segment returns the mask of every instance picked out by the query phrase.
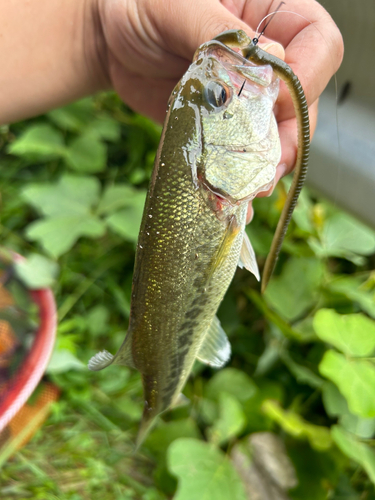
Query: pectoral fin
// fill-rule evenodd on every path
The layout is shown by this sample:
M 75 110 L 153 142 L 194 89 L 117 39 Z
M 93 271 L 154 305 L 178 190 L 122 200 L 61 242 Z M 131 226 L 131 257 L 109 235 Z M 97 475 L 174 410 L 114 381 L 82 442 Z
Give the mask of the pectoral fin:
M 211 324 L 198 353 L 197 358 L 204 363 L 217 368 L 221 367 L 229 360 L 231 352 L 230 344 L 226 335 L 220 323 L 219 319 L 215 316 Z
M 171 407 L 172 408 L 177 408 L 183 406 L 185 406 L 190 403 L 190 400 L 186 396 L 181 393 L 180 393 L 172 404 Z
M 208 281 L 210 281 L 214 274 L 216 270 L 220 268 L 226 260 L 231 250 L 234 240 L 240 231 L 240 227 L 237 222 L 236 217 L 233 215 L 230 220 L 222 239 L 213 259 L 210 268 L 210 272 L 208 277 Z
M 248 236 L 246 232 L 244 232 L 244 237 L 239 260 L 238 265 L 240 268 L 244 268 L 251 272 L 255 276 L 258 281 L 260 281 L 260 276 L 255 254 L 252 246 Z

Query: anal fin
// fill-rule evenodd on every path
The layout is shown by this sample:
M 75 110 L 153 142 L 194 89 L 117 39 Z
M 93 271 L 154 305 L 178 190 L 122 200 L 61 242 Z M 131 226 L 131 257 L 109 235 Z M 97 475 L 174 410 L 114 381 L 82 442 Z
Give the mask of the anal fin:
M 258 281 L 260 281 L 260 276 L 255 254 L 247 233 L 244 231 L 243 243 L 242 246 L 239 260 L 238 265 L 240 268 L 244 268 L 251 272 L 255 276 Z
M 216 368 L 222 367 L 230 358 L 231 350 L 230 344 L 226 335 L 220 323 L 219 319 L 215 316 L 207 332 L 202 345 L 198 353 L 197 358 L 202 362 Z

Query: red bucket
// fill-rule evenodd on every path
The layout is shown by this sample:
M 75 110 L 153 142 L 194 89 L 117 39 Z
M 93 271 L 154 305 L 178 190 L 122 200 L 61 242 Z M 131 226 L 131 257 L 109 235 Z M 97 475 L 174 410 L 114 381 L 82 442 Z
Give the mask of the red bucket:
M 46 370 L 55 342 L 57 317 L 54 297 L 50 289 L 30 290 L 17 277 L 14 264 L 24 258 L 16 254 L 2 251 L 0 255 L 0 444 L 9 437 L 9 427 L 34 391 Z

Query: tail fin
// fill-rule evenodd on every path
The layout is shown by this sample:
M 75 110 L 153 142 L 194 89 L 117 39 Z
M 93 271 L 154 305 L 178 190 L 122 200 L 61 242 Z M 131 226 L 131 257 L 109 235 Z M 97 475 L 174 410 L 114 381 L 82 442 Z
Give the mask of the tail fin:
M 98 353 L 89 360 L 88 365 L 89 370 L 96 371 L 97 371 L 101 370 L 113 363 L 114 357 L 112 354 L 105 350 L 102 351 Z

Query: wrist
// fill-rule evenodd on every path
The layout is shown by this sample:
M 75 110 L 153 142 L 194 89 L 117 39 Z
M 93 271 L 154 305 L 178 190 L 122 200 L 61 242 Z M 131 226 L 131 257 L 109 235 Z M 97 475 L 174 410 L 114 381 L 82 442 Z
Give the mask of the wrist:
M 21 10 L 17 2 L 0 2 L 0 18 L 8 20 L 1 27 L 0 48 L 2 56 L 2 70 L 0 74 L 0 124 L 10 123 L 43 113 L 93 93 L 111 87 L 107 74 L 105 41 L 102 32 L 98 4 L 100 0 L 34 0 L 24 4 Z

